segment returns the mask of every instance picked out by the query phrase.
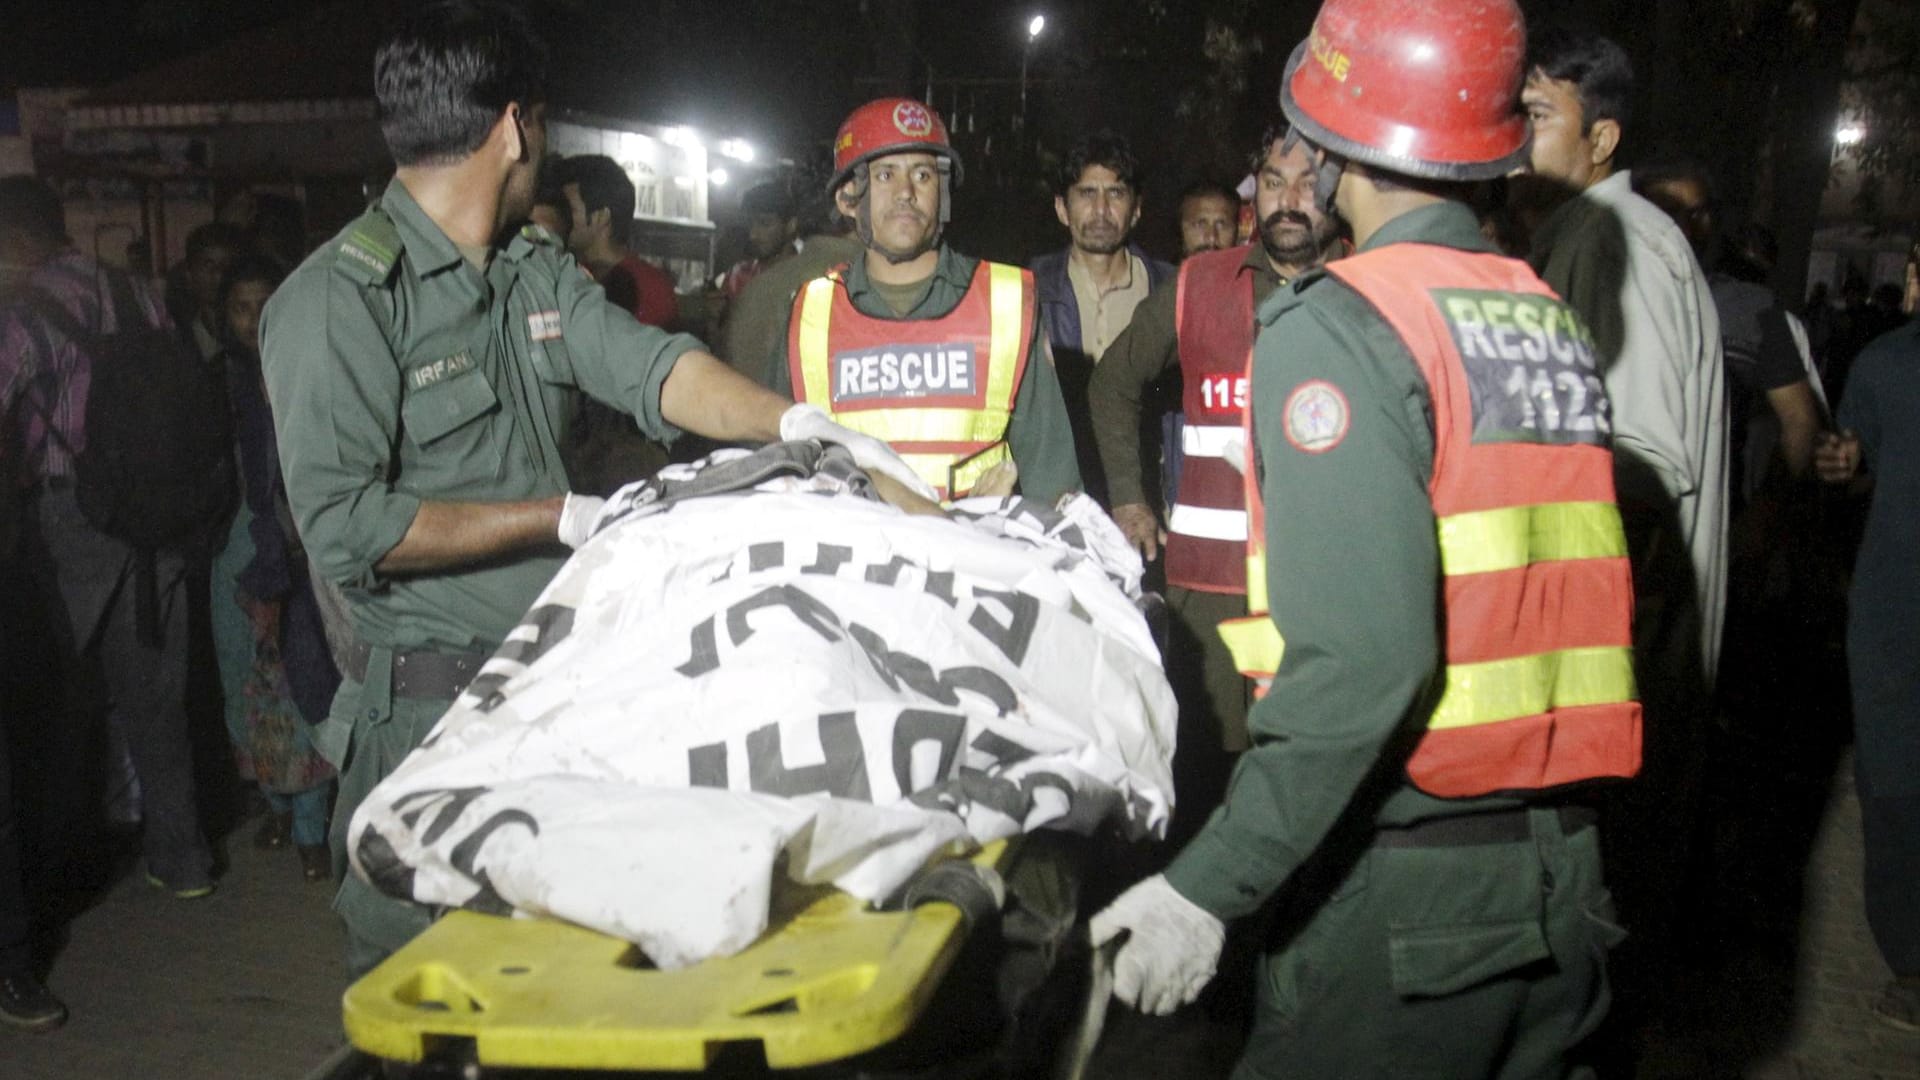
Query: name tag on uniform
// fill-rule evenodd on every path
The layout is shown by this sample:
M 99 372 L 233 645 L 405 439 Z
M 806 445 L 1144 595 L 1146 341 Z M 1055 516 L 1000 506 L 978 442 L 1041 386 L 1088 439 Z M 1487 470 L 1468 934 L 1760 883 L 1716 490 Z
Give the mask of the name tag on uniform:
M 877 349 L 839 352 L 833 355 L 831 398 L 835 404 L 873 399 L 966 396 L 976 395 L 979 374 L 972 344 L 888 346 Z
M 562 334 L 560 314 L 556 309 L 532 313 L 528 317 L 528 321 L 530 337 L 533 342 L 541 342 L 561 338 Z
M 418 366 L 409 373 L 408 380 L 410 388 L 417 391 L 436 384 L 456 375 L 472 370 L 475 365 L 469 353 L 463 351 L 455 355 Z

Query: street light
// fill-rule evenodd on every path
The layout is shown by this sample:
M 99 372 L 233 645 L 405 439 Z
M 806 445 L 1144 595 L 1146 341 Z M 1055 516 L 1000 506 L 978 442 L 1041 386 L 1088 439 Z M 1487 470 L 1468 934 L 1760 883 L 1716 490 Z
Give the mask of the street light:
M 1044 15 L 1035 14 L 1027 25 L 1027 38 L 1023 45 L 1020 90 L 1019 127 L 1024 132 L 1027 113 L 1027 76 L 1029 59 L 1033 46 L 1045 28 L 1046 20 Z

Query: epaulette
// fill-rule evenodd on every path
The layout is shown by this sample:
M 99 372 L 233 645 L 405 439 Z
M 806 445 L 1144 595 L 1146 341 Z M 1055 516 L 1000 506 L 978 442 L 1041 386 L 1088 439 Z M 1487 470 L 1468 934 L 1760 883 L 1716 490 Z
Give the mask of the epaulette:
M 1306 290 L 1327 277 L 1323 267 L 1315 267 L 1291 279 L 1283 286 L 1277 289 L 1264 301 L 1256 314 L 1256 321 L 1263 326 L 1270 326 L 1286 313 L 1302 304 Z
M 369 209 L 344 232 L 336 250 L 335 267 L 356 279 L 372 285 L 386 284 L 403 249 L 403 243 L 397 228 L 389 216 L 376 205 Z

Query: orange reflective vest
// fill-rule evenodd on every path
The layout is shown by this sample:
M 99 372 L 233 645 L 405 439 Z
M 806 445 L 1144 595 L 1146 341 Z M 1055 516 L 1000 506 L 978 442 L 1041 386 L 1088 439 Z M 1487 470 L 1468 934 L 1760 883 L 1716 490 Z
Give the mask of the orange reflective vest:
M 943 499 L 966 494 L 988 469 L 1012 457 L 1004 440 L 1029 356 L 1036 315 L 1036 294 L 1029 271 L 981 260 L 960 303 L 944 317 L 901 321 L 868 316 L 854 307 L 845 288 L 843 267 L 807 283 L 797 294 L 789 324 L 788 358 L 794 400 L 821 407 L 836 423 L 888 442 Z
M 1641 709 L 1635 698 L 1631 645 L 1632 593 L 1624 534 L 1614 500 L 1608 407 L 1589 333 L 1578 317 L 1520 261 L 1404 242 L 1331 263 L 1326 271 L 1358 291 L 1398 334 L 1424 375 L 1434 408 L 1435 450 L 1429 489 L 1435 516 L 1443 584 L 1444 684 L 1406 769 L 1412 783 L 1439 798 L 1542 790 L 1587 780 L 1633 776 L 1641 763 Z M 1242 669 L 1270 659 L 1270 673 L 1283 655 L 1283 628 L 1271 635 L 1271 657 L 1251 656 Z M 1264 568 L 1263 526 L 1255 529 L 1249 565 Z M 1250 580 L 1250 602 L 1265 610 L 1265 579 Z M 1255 520 L 1259 520 L 1257 483 L 1249 482 Z
M 1180 265 L 1176 288 L 1176 332 L 1183 387 L 1182 463 L 1179 484 L 1168 515 L 1165 572 L 1169 584 L 1199 591 L 1236 594 L 1246 591 L 1245 554 L 1250 533 L 1241 473 L 1223 456 L 1243 444 L 1243 426 L 1248 400 L 1248 377 L 1254 333 L 1251 273 L 1243 274 L 1247 246 L 1193 255 Z

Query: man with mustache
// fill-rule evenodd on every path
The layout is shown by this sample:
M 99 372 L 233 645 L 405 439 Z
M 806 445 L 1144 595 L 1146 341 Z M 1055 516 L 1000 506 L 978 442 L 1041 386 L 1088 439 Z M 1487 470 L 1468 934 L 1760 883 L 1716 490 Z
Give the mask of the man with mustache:
M 804 284 L 794 295 L 787 331 L 766 374 L 770 388 L 820 408 L 839 424 L 889 443 L 943 499 L 963 497 L 988 478 L 997 493 L 1016 477 L 1020 493 L 1051 503 L 1082 485 L 1065 404 L 1036 311 L 1036 292 L 1030 271 L 964 256 L 942 242 L 962 164 L 936 111 L 912 98 L 882 98 L 857 108 L 838 129 L 830 190 L 839 213 L 850 219 L 865 250 L 860 257 Z
M 1086 384 L 1107 348 L 1129 324 L 1137 306 L 1156 288 L 1173 276 L 1173 266 L 1146 255 L 1130 238 L 1142 212 L 1138 164 L 1126 140 L 1108 130 L 1084 137 L 1070 149 L 1056 175 L 1055 213 L 1071 235 L 1067 248 L 1035 258 L 1031 266 L 1039 291 L 1040 313 L 1048 335 L 1073 426 L 1080 471 L 1091 494 L 1105 502 L 1106 487 L 1094 446 L 1087 405 Z
M 1144 558 L 1152 560 L 1165 548 L 1168 604 L 1177 616 L 1167 666 L 1181 704 L 1180 751 L 1176 757 L 1177 837 L 1201 823 L 1223 792 L 1235 753 L 1247 747 L 1248 663 L 1239 662 L 1218 631 L 1223 622 L 1247 618 L 1247 517 L 1237 457 L 1243 450 L 1242 418 L 1247 401 L 1247 367 L 1256 331 L 1255 312 L 1272 292 L 1321 263 L 1336 248 L 1340 222 L 1313 199 L 1317 171 L 1306 145 L 1287 142 L 1285 126 L 1268 129 L 1256 160 L 1258 236 L 1254 244 L 1192 255 L 1181 266 L 1177 277 L 1151 294 L 1096 368 L 1088 392 L 1093 428 L 1108 480 L 1113 516 Z M 1182 426 L 1178 448 L 1182 458 L 1164 530 L 1150 505 L 1142 477 L 1140 427 L 1148 387 L 1177 366 L 1184 381 Z

